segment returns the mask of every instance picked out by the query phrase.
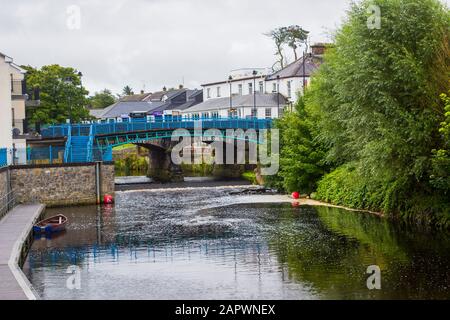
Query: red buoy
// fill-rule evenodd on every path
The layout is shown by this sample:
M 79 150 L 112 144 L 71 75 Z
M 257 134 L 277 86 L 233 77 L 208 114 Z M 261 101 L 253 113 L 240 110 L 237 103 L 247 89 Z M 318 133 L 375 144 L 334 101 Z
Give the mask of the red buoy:
M 299 199 L 300 197 L 300 196 L 299 192 L 293 192 L 291 196 L 292 196 L 293 199 Z
M 104 203 L 107 204 L 112 204 L 114 201 L 113 196 L 108 194 L 104 195 Z

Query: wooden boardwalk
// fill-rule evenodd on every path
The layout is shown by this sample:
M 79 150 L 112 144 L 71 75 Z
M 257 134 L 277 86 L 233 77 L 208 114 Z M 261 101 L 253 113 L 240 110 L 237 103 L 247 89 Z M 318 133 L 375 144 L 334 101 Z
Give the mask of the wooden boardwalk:
M 20 205 L 16 207 L 0 220 L 0 300 L 13 300 L 36 299 L 37 297 L 32 290 L 28 281 L 18 265 L 21 258 L 23 244 L 27 242 L 33 225 L 42 213 L 44 209 L 44 205 L 36 204 L 31 205 Z

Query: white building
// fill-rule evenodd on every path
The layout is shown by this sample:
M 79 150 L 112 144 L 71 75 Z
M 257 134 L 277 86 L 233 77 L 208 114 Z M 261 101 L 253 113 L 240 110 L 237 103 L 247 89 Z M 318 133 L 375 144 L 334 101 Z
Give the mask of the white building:
M 239 95 L 233 95 L 231 98 L 229 97 L 209 99 L 192 107 L 181 111 L 182 115 L 187 117 L 196 119 L 203 118 L 226 118 L 230 117 L 249 118 L 267 119 L 268 118 L 278 118 L 281 114 L 284 107 L 287 103 L 286 99 L 283 95 L 275 93 L 258 93 L 253 94 Z
M 11 82 L 10 63 L 12 59 L 4 54 L 0 53 L 0 148 L 5 148 L 10 149 L 13 147 L 12 130 L 13 129 L 12 122 L 12 98 L 11 91 L 12 93 Z M 9 162 L 11 159 L 8 159 Z
M 235 116 L 242 117 L 252 116 L 253 105 L 252 100 L 255 92 L 257 97 L 256 113 L 258 118 L 265 118 L 269 113 L 268 108 L 272 108 L 271 117 L 275 118 L 280 116 L 284 107 L 285 106 L 296 102 L 299 96 L 303 94 L 304 88 L 308 86 L 310 82 L 311 75 L 316 71 L 323 60 L 323 56 L 326 46 L 325 44 L 316 44 L 311 47 L 311 52 L 301 57 L 281 70 L 273 73 L 267 68 L 247 69 L 243 69 L 232 71 L 227 80 L 203 84 L 203 98 L 204 102 L 192 108 L 184 110 L 183 114 L 193 116 L 200 116 L 218 112 L 220 116 L 227 117 L 231 113 L 225 109 L 231 110 Z M 282 95 L 281 110 L 278 106 L 278 102 L 277 94 Z M 236 110 L 231 109 L 238 106 L 241 107 Z M 265 105 L 259 104 L 259 102 L 266 103 Z M 271 101 L 272 105 L 266 104 Z M 217 107 L 214 111 L 212 106 Z M 277 104 L 273 105 L 276 99 Z M 218 100 L 213 102 L 210 100 Z
M 15 163 L 24 163 L 26 159 L 26 145 L 27 132 L 26 107 L 28 103 L 35 106 L 39 105 L 39 100 L 31 100 L 27 93 L 26 84 L 26 71 L 14 63 L 12 58 L 4 54 L 0 53 L 0 149 L 4 148 L 8 149 L 8 163 L 12 163 L 14 153 Z M 33 98 L 36 98 L 36 92 L 32 93 Z

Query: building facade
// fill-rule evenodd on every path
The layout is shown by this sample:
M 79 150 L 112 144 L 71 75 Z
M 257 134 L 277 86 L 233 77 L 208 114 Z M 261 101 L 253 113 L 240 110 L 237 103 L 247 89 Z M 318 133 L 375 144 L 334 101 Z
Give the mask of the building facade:
M 311 51 L 277 72 L 271 72 L 269 68 L 241 69 L 230 72 L 228 79 L 221 81 L 206 83 L 202 85 L 203 89 L 203 93 L 204 103 L 198 105 L 194 108 L 185 110 L 185 114 L 197 116 L 203 114 L 211 113 L 212 106 L 218 107 L 216 111 L 222 117 L 231 116 L 245 117 L 253 116 L 252 112 L 259 118 L 267 117 L 269 113 L 268 108 L 272 108 L 271 116 L 275 118 L 281 116 L 283 110 L 286 105 L 290 105 L 296 102 L 310 82 L 311 76 L 318 68 L 323 60 L 326 44 L 316 44 L 311 47 Z M 259 102 L 275 101 L 270 96 L 276 97 L 281 94 L 282 99 L 276 98 L 277 102 L 282 101 L 282 105 L 281 109 L 278 105 L 263 105 Z M 256 110 L 252 111 L 253 107 L 251 101 L 253 96 L 258 96 Z M 234 113 L 234 106 L 241 106 Z M 205 107 L 205 111 L 200 109 Z M 210 100 L 218 100 L 213 102 Z
M 8 163 L 23 163 L 26 159 L 26 152 L 28 132 L 26 109 L 29 106 L 39 106 L 39 92 L 34 90 L 28 94 L 26 84 L 26 71 L 14 63 L 12 58 L 4 54 L 0 53 L 0 149 L 8 149 L 7 153 Z
M 13 127 L 12 114 L 12 94 L 10 66 L 11 58 L 1 53 L 0 54 L 0 149 L 12 149 L 13 145 L 12 132 Z M 8 162 L 10 162 L 10 156 L 8 152 Z

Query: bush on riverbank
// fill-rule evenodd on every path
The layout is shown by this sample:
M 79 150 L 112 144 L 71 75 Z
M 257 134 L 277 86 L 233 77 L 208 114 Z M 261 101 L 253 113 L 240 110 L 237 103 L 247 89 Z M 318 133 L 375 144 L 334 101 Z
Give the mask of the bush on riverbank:
M 280 173 L 268 181 L 289 192 L 296 187 L 300 191 L 317 188 L 316 199 L 350 207 L 380 211 L 391 216 L 400 216 L 409 220 L 450 227 L 450 153 L 448 128 L 450 107 L 448 97 L 439 95 L 449 90 L 450 51 L 449 46 L 449 11 L 437 0 L 374 0 L 353 4 L 346 23 L 336 34 L 334 47 L 327 50 L 324 63 L 313 78 L 304 99 L 297 104 L 297 115 L 288 113 L 277 124 L 281 131 Z M 381 28 L 369 28 L 370 14 L 367 7 L 374 4 L 381 8 Z
M 213 172 L 214 166 L 211 164 L 206 163 L 202 162 L 201 164 L 184 164 L 186 163 L 181 164 L 181 167 L 185 176 L 213 176 Z
M 252 183 L 253 184 L 258 184 L 256 177 L 256 173 L 253 171 L 247 171 L 242 174 L 242 178 Z

